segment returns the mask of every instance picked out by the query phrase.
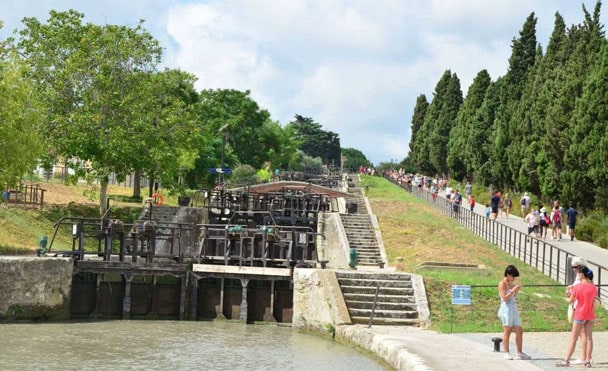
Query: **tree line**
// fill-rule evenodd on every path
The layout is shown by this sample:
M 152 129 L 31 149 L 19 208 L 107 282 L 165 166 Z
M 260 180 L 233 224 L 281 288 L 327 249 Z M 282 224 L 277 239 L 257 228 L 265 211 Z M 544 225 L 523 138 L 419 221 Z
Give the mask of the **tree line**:
M 109 174 L 115 174 L 119 180 L 130 174 L 142 174 L 172 190 L 188 188 L 197 189 L 212 186 L 217 178 L 207 170 L 221 166 L 298 170 L 305 166 L 306 158 L 317 159 L 320 163 L 340 165 L 341 153 L 339 134 L 326 130 L 311 118 L 296 114 L 294 120 L 283 126 L 251 98 L 250 91 L 224 89 L 195 91 L 196 77 L 186 71 L 161 67 L 163 48 L 144 27 L 143 20 L 135 27 L 83 23 L 84 14 L 71 10 L 65 12 L 51 11 L 47 22 L 42 22 L 36 18 L 24 18 L 22 29 L 0 43 L 0 143 L 4 149 L 0 154 L 0 182 L 11 186 L 38 165 L 49 168 L 60 160 L 75 171 L 74 178 L 96 179 L 100 182 L 100 208 L 104 208 Z M 353 153 L 350 161 L 370 163 L 359 150 L 344 149 Z M 135 188 L 134 195 L 139 196 L 140 188 Z
M 544 200 L 561 200 L 565 203 L 576 203 L 578 208 L 608 210 L 608 45 L 600 18 L 601 1 L 597 1 L 592 13 L 582 6 L 583 22 L 567 27 L 559 12 L 555 13 L 554 27 L 545 51 L 536 40 L 536 18 L 533 12 L 526 18 L 517 38 L 513 38 L 507 72 L 493 81 L 486 69 L 482 70 L 475 77 L 464 99 L 458 75 L 447 69 L 437 83 L 430 102 L 424 94 L 417 97 L 411 123 L 411 138 L 407 161 L 419 172 L 461 180 L 466 179 L 487 186 L 492 185 L 497 188 L 532 192 Z

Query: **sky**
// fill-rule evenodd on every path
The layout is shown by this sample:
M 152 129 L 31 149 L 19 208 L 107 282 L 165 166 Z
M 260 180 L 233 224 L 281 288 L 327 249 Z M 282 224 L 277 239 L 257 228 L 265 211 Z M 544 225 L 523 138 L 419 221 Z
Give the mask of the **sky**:
M 23 17 L 35 17 L 44 22 L 48 19 L 49 11 L 75 9 L 85 14 L 85 21 L 100 24 L 119 24 L 136 27 L 140 19 L 145 20 L 144 26 L 165 48 L 163 66 L 187 71 L 197 76 L 196 89 L 227 89 L 248 90 L 261 108 L 269 111 L 272 118 L 284 125 L 293 120 L 296 114 L 311 118 L 326 130 L 339 134 L 342 148 L 357 148 L 374 164 L 403 160 L 408 154 L 413 110 L 418 96 L 424 93 L 431 102 L 435 85 L 447 69 L 459 77 L 464 95 L 478 72 L 485 68 L 494 80 L 507 72 L 512 40 L 518 36 L 527 16 L 534 12 L 537 19 L 537 40 L 545 49 L 553 28 L 556 11 L 561 14 L 567 25 L 580 24 L 584 20 L 582 4 L 592 13 L 597 1 L 564 0 L 234 0 L 2 0 L 0 4 L 0 19 L 4 24 L 0 36 L 3 40 L 16 28 L 21 28 Z M 604 25 L 606 17 L 602 14 L 601 19 Z

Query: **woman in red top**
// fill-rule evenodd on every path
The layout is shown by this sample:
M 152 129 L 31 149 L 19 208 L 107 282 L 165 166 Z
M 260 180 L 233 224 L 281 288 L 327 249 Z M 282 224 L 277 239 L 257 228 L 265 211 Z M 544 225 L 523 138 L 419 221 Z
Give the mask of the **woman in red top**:
M 593 271 L 587 267 L 580 267 L 577 274 L 581 282 L 577 285 L 572 286 L 572 290 L 567 292 L 571 304 L 577 300 L 577 304 L 574 313 L 571 334 L 566 356 L 563 361 L 557 364 L 558 367 L 568 367 L 570 363 L 570 358 L 574 351 L 580 333 L 584 328 L 584 336 L 581 341 L 586 354 L 583 354 L 585 367 L 591 367 L 591 357 L 593 349 L 592 329 L 595 320 L 594 301 L 598 293 L 597 287 L 593 283 Z

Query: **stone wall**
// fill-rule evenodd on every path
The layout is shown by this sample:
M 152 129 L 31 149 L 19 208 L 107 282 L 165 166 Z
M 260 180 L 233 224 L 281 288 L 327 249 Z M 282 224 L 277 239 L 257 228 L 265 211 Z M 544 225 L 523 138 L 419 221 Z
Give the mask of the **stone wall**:
M 60 320 L 70 319 L 70 300 L 73 265 L 73 260 L 69 258 L 8 257 L 0 257 L 0 320 L 35 320 L 39 319 Z
M 292 327 L 302 329 L 323 333 L 328 332 L 333 334 L 336 326 L 348 324 L 351 324 L 349 313 L 343 298 L 337 278 L 334 270 L 314 269 L 307 269 L 295 268 L 294 273 L 293 314 Z
M 339 213 L 320 213 L 319 217 L 318 228 L 323 237 L 319 236 L 317 240 L 317 246 L 319 246 L 319 260 L 327 261 L 327 268 L 336 269 L 349 269 L 349 244 L 340 217 Z

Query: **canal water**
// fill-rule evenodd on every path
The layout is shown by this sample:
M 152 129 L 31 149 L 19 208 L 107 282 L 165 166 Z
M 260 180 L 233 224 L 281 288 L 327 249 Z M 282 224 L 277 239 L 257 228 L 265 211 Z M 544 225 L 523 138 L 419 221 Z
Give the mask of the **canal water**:
M 0 370 L 231 370 L 389 370 L 388 366 L 355 348 L 313 335 L 298 333 L 291 328 L 261 325 L 247 325 L 229 322 L 159 321 L 123 321 L 112 321 L 29 324 L 0 324 Z

